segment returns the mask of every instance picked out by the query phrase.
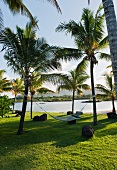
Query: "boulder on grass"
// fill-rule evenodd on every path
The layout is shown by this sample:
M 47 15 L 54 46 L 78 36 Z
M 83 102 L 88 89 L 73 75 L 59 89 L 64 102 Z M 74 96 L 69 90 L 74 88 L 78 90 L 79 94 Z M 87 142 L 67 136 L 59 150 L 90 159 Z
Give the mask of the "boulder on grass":
M 40 116 L 35 116 L 33 119 L 33 121 L 43 121 L 47 120 L 47 114 L 44 114 Z
M 74 113 L 72 111 L 68 111 L 67 114 L 68 115 L 70 115 Z
M 39 121 L 40 117 L 41 116 L 34 116 L 33 121 Z
M 108 112 L 107 115 L 109 119 L 117 119 L 117 114 L 114 112 Z
M 94 133 L 94 129 L 90 126 L 88 125 L 84 125 L 82 128 L 82 136 L 88 138 L 89 138 L 93 137 Z
M 39 121 L 43 121 L 47 120 L 47 114 L 44 114 L 40 116 Z

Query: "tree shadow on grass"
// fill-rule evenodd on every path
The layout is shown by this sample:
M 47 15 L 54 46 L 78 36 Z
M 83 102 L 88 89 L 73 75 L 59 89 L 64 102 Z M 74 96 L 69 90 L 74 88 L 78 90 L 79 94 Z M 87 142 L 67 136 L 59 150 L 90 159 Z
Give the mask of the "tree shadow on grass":
M 84 116 L 80 119 L 78 119 L 76 124 L 70 125 L 69 125 L 65 122 L 58 121 L 52 118 L 47 120 L 43 122 L 25 121 L 24 126 L 24 134 L 19 136 L 15 135 L 17 132 L 19 122 L 14 120 L 15 121 L 4 124 L 6 123 L 3 124 L 3 128 L 1 125 L 1 132 L 2 132 L 0 145 L 4 148 L 8 146 L 9 148 L 10 146 L 13 150 L 21 147 L 24 145 L 36 144 L 43 143 L 52 142 L 52 146 L 53 145 L 57 147 L 66 147 L 72 145 L 76 145 L 74 144 L 81 142 L 89 140 L 84 138 L 81 135 L 82 127 L 87 124 L 93 127 L 95 132 L 95 136 L 100 137 L 105 136 L 109 134 L 111 135 L 115 135 L 117 133 L 116 130 L 117 129 L 105 129 L 105 127 L 109 124 L 115 123 L 115 120 L 109 120 L 109 119 L 105 117 L 101 120 L 100 118 L 98 121 L 98 125 L 96 126 L 92 126 L 92 121 L 91 123 L 92 115 L 87 115 L 85 116 Z M 5 152 L 8 152 L 6 149 Z

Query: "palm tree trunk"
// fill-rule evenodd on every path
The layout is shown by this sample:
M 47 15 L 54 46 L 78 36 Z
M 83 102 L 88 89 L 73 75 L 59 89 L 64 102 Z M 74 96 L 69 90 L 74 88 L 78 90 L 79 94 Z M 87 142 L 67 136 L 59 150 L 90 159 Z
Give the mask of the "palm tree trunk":
M 114 76 L 115 87 L 116 93 L 117 95 L 117 66 L 116 68 L 117 64 L 117 25 L 115 12 L 113 2 L 112 0 L 102 0 L 103 5 L 105 14 L 107 27 L 109 40 L 110 47 L 110 51 L 112 63 L 113 72 Z
M 112 108 L 113 108 L 112 112 L 116 113 L 114 102 L 114 96 L 112 95 L 111 99 L 112 97 Z
M 16 100 L 16 96 L 15 94 L 13 105 L 13 114 L 14 112 L 14 108 Z
M 33 95 L 31 93 L 31 107 L 30 114 L 32 120 L 32 111 L 33 99 Z
M 72 102 L 72 115 L 74 112 L 74 98 L 75 92 L 73 90 Z
M 93 100 L 93 125 L 97 125 L 97 118 L 96 105 L 96 99 L 95 94 L 94 81 L 93 68 L 94 67 L 93 58 L 91 57 L 90 63 L 90 67 L 91 81 L 92 94 Z
M 20 120 L 19 128 L 17 133 L 18 135 L 23 134 L 23 128 L 25 115 L 27 103 L 28 89 L 28 84 L 26 85 L 25 86 L 24 96 L 22 108 L 22 112 Z

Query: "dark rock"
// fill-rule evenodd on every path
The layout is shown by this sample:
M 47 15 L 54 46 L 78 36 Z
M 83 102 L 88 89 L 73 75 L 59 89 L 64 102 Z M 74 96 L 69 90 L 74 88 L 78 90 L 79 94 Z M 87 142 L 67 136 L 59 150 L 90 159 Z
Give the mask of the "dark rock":
M 89 138 L 93 137 L 94 133 L 94 129 L 90 126 L 88 125 L 84 125 L 82 128 L 82 136 L 88 138 Z
M 17 110 L 16 109 L 14 113 L 16 114 L 16 118 L 18 116 L 21 116 L 22 112 L 23 111 Z
M 75 120 L 69 121 L 68 122 L 69 125 L 76 124 L 76 118 Z
M 40 116 L 39 121 L 43 121 L 47 120 L 47 114 L 44 114 Z
M 33 121 L 43 121 L 47 120 L 47 114 L 44 114 L 40 116 L 35 116 L 33 119 Z
M 74 113 L 72 111 L 68 111 L 67 114 L 68 115 L 70 115 Z
M 33 119 L 33 121 L 39 121 L 40 117 L 41 116 L 35 116 Z
M 108 112 L 107 115 L 109 119 L 117 119 L 117 114 L 114 112 Z

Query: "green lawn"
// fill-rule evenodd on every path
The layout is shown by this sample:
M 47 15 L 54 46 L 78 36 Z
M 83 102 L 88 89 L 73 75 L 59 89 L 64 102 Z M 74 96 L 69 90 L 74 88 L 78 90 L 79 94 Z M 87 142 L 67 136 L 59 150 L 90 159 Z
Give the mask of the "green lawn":
M 81 136 L 81 132 L 82 126 L 87 124 L 92 126 L 92 115 L 88 114 L 82 115 L 81 119 L 77 120 L 77 123 L 73 125 L 69 125 L 65 122 L 58 121 L 49 116 L 47 121 L 43 122 L 35 122 L 31 121 L 29 117 L 29 113 L 27 111 L 24 127 L 24 135 L 16 135 L 19 124 L 19 117 L 13 117 L 13 115 L 10 115 L 10 118 L 0 118 L 0 170 L 117 170 L 117 120 L 109 120 L 106 115 L 98 115 L 98 125 L 93 127 L 95 131 L 94 137 L 90 139 L 86 139 Z M 39 115 L 39 113 L 35 113 L 35 115 Z M 51 113 L 54 115 L 56 113 Z

